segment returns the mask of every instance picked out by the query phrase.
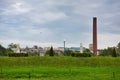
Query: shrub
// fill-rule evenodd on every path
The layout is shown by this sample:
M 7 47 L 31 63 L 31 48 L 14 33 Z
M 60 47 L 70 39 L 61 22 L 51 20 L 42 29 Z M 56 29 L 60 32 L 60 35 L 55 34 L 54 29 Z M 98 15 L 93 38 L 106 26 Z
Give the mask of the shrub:
M 64 56 L 71 56 L 73 52 L 74 51 L 67 49 L 69 50 L 65 50 L 64 52 Z
M 55 56 L 55 50 L 54 52 L 52 45 L 49 51 L 48 49 L 47 52 L 46 50 L 45 56 Z
M 83 54 L 82 57 L 91 57 L 92 55 L 92 53 L 90 52 L 83 52 L 85 53 L 81 53 Z
M 82 53 L 78 52 L 73 52 L 72 51 L 71 56 L 76 57 L 91 57 L 92 55 L 92 53 L 90 52 L 86 52 Z
M 4 48 L 1 44 L 0 46 L 0 56 L 4 56 L 8 54 L 6 54 L 7 52 L 6 48 Z
M 27 57 L 28 55 L 28 53 L 8 53 L 8 56 L 11 57 Z
M 112 57 L 117 57 L 117 54 L 115 48 L 113 50 Z

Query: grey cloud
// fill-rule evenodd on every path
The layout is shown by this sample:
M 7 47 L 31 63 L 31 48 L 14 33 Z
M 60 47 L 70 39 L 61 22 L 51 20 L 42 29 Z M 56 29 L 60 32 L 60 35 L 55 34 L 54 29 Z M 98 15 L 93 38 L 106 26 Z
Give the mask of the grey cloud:
M 99 34 L 104 33 L 113 33 L 119 35 L 120 33 L 120 24 L 119 20 L 120 12 L 120 1 L 118 0 L 75 0 L 77 1 L 73 0 L 11 0 L 13 1 L 7 0 L 1 0 L 0 7 L 0 11 L 3 12 L 9 8 L 9 6 L 14 4 L 18 2 L 23 2 L 24 4 L 23 8 L 26 10 L 21 12 L 21 14 L 19 10 L 17 16 L 16 14 L 10 15 L 13 13 L 11 12 L 7 12 L 10 14 L 1 14 L 0 12 L 0 24 L 5 24 L 1 26 L 3 27 L 4 25 L 7 30 L 5 30 L 5 29 L 0 27 L 0 30 L 3 31 L 10 33 L 15 33 L 13 32 L 17 31 L 17 34 L 13 34 L 14 39 L 15 38 L 30 39 L 34 38 L 34 40 L 36 39 L 40 40 L 42 36 L 42 40 L 47 41 L 47 39 L 44 35 L 49 34 L 51 33 L 51 35 L 49 35 L 51 41 L 55 39 L 55 40 L 59 42 L 63 40 L 65 38 L 69 39 L 71 42 L 75 42 L 79 43 L 80 41 L 82 42 L 86 42 L 86 44 L 91 43 L 92 27 L 92 17 L 94 16 L 98 17 L 98 30 Z M 46 34 L 36 38 L 36 36 L 39 36 L 39 34 L 37 34 L 33 33 L 34 35 L 34 37 L 31 37 L 33 31 L 30 33 L 28 32 L 32 29 L 36 31 L 38 28 L 38 30 L 43 29 L 43 28 L 47 30 L 46 33 Z M 21 32 L 24 32 L 24 36 L 22 38 Z M 14 11 L 18 12 L 14 9 L 11 11 L 15 12 Z M 25 9 L 29 9 L 28 13 L 27 10 Z M 12 29 L 12 30 L 10 29 L 11 27 Z M 5 34 L 3 33 L 2 33 L 3 35 Z M 6 34 L 6 35 L 10 36 L 7 34 Z

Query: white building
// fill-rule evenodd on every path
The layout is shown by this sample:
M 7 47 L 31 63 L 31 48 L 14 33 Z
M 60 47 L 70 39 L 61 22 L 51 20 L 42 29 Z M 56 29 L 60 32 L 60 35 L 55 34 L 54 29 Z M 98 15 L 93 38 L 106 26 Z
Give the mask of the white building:
M 89 44 L 89 49 L 92 53 L 93 51 L 93 44 Z
M 15 47 L 11 48 L 15 53 L 20 53 L 20 48 L 19 44 L 15 44 Z

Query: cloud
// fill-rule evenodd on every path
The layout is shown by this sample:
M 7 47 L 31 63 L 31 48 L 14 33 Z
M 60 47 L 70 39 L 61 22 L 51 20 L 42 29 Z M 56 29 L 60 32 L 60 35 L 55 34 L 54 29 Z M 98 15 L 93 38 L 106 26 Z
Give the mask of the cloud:
M 60 12 L 45 12 L 38 14 L 39 13 L 34 14 L 34 13 L 31 15 L 29 15 L 30 18 L 33 22 L 38 23 L 43 23 L 57 20 L 67 17 L 64 13 Z
M 54 9 L 56 8 L 52 9 L 54 7 L 51 5 L 46 5 L 49 4 L 45 2 L 42 4 L 43 3 L 38 4 L 34 4 L 31 2 L 28 3 L 22 0 L 21 1 L 10 3 L 8 7 L 7 5 L 7 7 L 3 9 L 2 14 L 4 17 L 2 17 L 2 20 L 6 22 L 11 19 L 12 21 L 9 22 L 14 23 L 16 22 L 17 24 L 17 22 L 25 20 L 26 22 L 33 23 L 37 23 L 41 24 L 39 23 L 44 23 L 57 20 L 62 19 L 63 19 L 68 16 L 63 12 L 59 11 L 55 11 Z M 35 5 L 37 6 L 32 6 Z M 17 21 L 16 19 L 17 17 Z
M 20 44 L 20 47 L 27 47 L 25 46 L 33 47 L 35 45 L 43 47 L 48 47 L 52 46 L 56 47 L 61 46 L 63 45 L 59 45 L 62 43 L 52 42 L 38 42 L 29 40 L 15 39 L 4 38 L 0 39 L 1 44 L 0 42 L 0 44 L 4 45 L 5 47 L 9 47 L 7 46 L 11 43 Z
M 26 3 L 22 1 L 21 2 L 17 2 L 10 4 L 7 8 L 3 9 L 3 13 L 1 14 L 8 15 L 18 15 L 30 12 L 32 8 L 33 7 L 31 7 Z
M 33 38 L 37 39 L 41 38 L 44 39 L 44 38 L 47 39 L 50 35 L 50 37 L 54 35 L 53 34 L 52 31 L 47 28 L 32 29 L 33 28 L 27 30 L 24 32 L 28 35 L 33 36 Z M 35 36 L 35 37 L 34 38 L 34 36 Z M 37 38 L 37 37 L 38 37 L 39 38 Z
M 105 1 L 107 0 L 102 1 L 92 0 L 91 1 L 87 0 L 75 0 L 77 1 L 71 0 L 11 0 L 13 1 L 7 0 L 2 0 L 0 4 L 0 30 L 0 34 L 1 38 L 9 39 L 11 42 L 17 39 L 23 41 L 33 41 L 33 43 L 40 41 L 40 42 L 51 43 L 55 43 L 60 45 L 61 47 L 63 44 L 63 40 L 66 39 L 68 44 L 66 45 L 71 46 L 79 46 L 79 43 L 83 43 L 85 47 L 88 47 L 88 43 L 92 43 L 92 17 L 95 16 L 98 18 L 98 31 L 99 39 L 98 43 L 100 48 L 108 46 L 112 46 L 114 44 L 108 43 L 107 43 L 109 38 L 115 45 L 116 41 L 120 41 L 120 39 L 118 38 L 120 34 L 120 30 L 119 26 L 120 26 L 119 20 L 120 12 L 120 7 L 119 0 L 115 1 L 111 0 Z M 106 44 L 107 45 L 100 43 L 104 40 Z M 107 37 L 110 36 L 112 35 L 114 39 Z M 100 38 L 104 37 L 103 38 L 103 39 Z
M 105 34 L 100 34 L 98 35 L 98 39 L 99 45 L 98 43 L 99 48 L 104 48 L 116 46 L 119 42 L 120 38 L 119 36 L 120 36 L 119 34 L 115 35 L 117 34 L 107 33 L 103 33 Z M 101 44 L 102 44 L 102 45 L 101 46 Z

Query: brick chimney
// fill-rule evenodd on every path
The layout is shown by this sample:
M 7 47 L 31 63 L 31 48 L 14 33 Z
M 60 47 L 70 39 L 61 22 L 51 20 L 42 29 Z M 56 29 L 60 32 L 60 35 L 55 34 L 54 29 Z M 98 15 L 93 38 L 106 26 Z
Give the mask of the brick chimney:
M 93 51 L 94 55 L 97 55 L 97 18 L 95 17 L 93 17 Z

